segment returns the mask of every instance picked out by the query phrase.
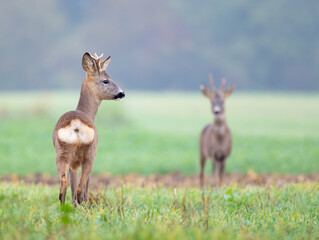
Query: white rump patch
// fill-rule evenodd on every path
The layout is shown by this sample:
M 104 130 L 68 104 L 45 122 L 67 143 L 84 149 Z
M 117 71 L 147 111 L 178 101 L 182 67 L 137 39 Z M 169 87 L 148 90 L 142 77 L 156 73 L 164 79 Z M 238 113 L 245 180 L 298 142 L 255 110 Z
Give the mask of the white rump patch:
M 79 119 L 75 119 L 70 122 L 70 124 L 65 127 L 58 130 L 58 136 L 59 140 L 70 144 L 88 144 L 92 142 L 94 138 L 94 129 L 81 122 Z

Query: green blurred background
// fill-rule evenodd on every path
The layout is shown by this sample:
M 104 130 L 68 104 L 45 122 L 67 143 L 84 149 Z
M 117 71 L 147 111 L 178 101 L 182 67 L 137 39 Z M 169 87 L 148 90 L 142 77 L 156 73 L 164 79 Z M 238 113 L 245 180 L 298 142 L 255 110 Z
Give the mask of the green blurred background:
M 226 171 L 244 173 L 251 168 L 254 172 L 303 173 L 313 173 L 319 171 L 319 29 L 319 2 L 314 0 L 305 2 L 294 0 L 258 2 L 250 0 L 212 1 L 149 1 L 145 0 L 129 1 L 88 1 L 19 0 L 15 1 L 1 1 L 0 16 L 0 74 L 0 175 L 15 173 L 22 175 L 37 173 L 56 174 L 54 151 L 51 136 L 55 123 L 64 112 L 75 109 L 84 73 L 81 66 L 81 57 L 85 51 L 101 53 L 112 56 L 112 61 L 108 68 L 109 75 L 126 91 L 127 97 L 119 102 L 110 101 L 102 103 L 96 119 L 96 124 L 99 131 L 99 145 L 93 173 L 107 172 L 114 174 L 138 173 L 143 174 L 179 172 L 190 174 L 198 174 L 198 142 L 201 129 L 212 120 L 209 103 L 200 93 L 199 85 L 208 83 L 208 73 L 213 72 L 217 86 L 223 76 L 236 85 L 235 91 L 226 104 L 227 119 L 233 134 L 233 151 L 227 163 Z M 210 173 L 211 167 L 208 162 L 206 171 Z
M 111 55 L 113 59 L 109 67 L 111 77 L 120 82 L 124 89 L 168 90 L 193 90 L 206 81 L 209 71 L 218 79 L 224 76 L 231 81 L 236 83 L 237 89 L 275 90 L 319 90 L 319 2 L 315 0 L 301 1 L 296 0 L 268 1 L 240 0 L 218 1 L 190 1 L 174 0 L 150 1 L 146 0 L 124 1 L 83 0 L 73 1 L 51 0 L 23 0 L 7 1 L 1 0 L 0 17 L 0 53 L 1 90 L 24 89 L 78 89 L 83 76 L 80 60 L 84 52 L 89 51 Z
M 96 118 L 96 125 L 99 132 L 99 144 L 93 172 L 119 174 L 136 173 L 143 174 L 179 172 L 186 174 L 197 174 L 199 170 L 199 135 L 202 128 L 213 119 L 209 101 L 199 93 L 171 92 L 129 92 L 126 98 L 119 102 L 109 101 L 102 103 Z M 233 134 L 233 152 L 227 161 L 226 172 L 239 172 L 244 173 L 250 169 L 258 173 L 311 173 L 318 172 L 319 147 L 319 94 L 258 94 L 241 92 L 233 94 L 226 103 L 227 119 Z M 76 106 L 79 94 L 74 92 L 44 92 L 42 93 L 11 93 L 1 94 L 0 99 L 1 106 L 0 110 L 1 118 L 0 133 L 0 174 L 13 173 L 24 175 L 31 173 L 43 173 L 56 174 L 55 155 L 51 137 L 54 126 L 60 115 Z M 211 164 L 207 162 L 206 172 L 211 172 Z

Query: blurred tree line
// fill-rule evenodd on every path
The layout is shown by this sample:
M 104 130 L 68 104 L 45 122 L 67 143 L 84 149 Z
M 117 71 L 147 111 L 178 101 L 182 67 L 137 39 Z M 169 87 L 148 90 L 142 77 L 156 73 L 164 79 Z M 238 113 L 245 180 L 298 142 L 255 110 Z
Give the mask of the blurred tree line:
M 319 2 L 315 0 L 302 1 L 296 0 L 276 0 L 262 1 L 244 0 L 212 1 L 205 0 L 201 1 L 164 0 L 160 1 L 136 0 L 104 1 L 100 0 L 86 1 L 22 0 L 6 1 L 2 0 L 0 11 L 0 63 L 1 81 L 0 90 L 29 89 L 78 89 L 84 76 L 81 66 L 81 57 L 85 51 L 101 53 L 112 56 L 112 61 L 109 67 L 109 73 L 123 88 L 140 89 L 197 90 L 200 83 L 208 83 L 207 74 L 212 71 L 217 83 L 223 75 L 240 89 L 274 90 L 319 90 Z

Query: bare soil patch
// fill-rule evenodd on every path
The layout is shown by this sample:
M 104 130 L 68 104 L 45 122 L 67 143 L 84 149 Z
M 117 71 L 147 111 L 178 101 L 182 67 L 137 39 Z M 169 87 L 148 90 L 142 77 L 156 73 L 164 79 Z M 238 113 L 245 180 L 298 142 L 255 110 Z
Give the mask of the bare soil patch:
M 122 182 L 126 185 L 126 184 L 143 187 L 199 187 L 199 180 L 197 175 L 185 175 L 177 172 L 165 175 L 154 174 L 146 176 L 132 174 L 120 176 L 121 175 L 112 175 L 106 174 L 94 175 L 91 177 L 90 186 L 91 189 L 96 189 L 121 186 Z M 275 185 L 279 186 L 287 184 L 302 183 L 319 183 L 319 173 L 307 175 L 293 175 L 271 174 L 257 174 L 253 171 L 249 171 L 245 174 L 233 173 L 224 175 L 223 185 L 230 185 L 234 184 L 243 185 L 258 185 L 262 186 L 267 185 Z M 40 184 L 52 186 L 59 184 L 57 176 L 41 174 L 33 174 L 27 176 L 7 175 L 2 177 L 0 181 L 7 182 L 15 182 L 13 183 L 23 182 L 26 184 Z M 205 175 L 205 185 L 215 185 L 214 178 L 210 175 Z

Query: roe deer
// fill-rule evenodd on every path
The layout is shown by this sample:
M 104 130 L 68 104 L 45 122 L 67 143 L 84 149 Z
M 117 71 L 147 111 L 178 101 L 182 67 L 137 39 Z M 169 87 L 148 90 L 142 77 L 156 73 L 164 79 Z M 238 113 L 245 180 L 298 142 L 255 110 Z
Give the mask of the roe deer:
M 125 96 L 124 92 L 112 81 L 106 71 L 106 69 L 111 59 L 110 55 L 107 59 L 101 61 L 103 54 L 98 57 L 95 52 L 94 58 L 88 53 L 84 53 L 82 60 L 82 67 L 87 74 L 82 83 L 80 98 L 76 110 L 67 112 L 61 116 L 56 125 L 53 132 L 53 142 L 56 152 L 56 162 L 60 183 L 60 191 L 59 198 L 62 205 L 65 201 L 67 186 L 67 171 L 69 170 L 72 195 L 72 201 L 74 204 L 88 201 L 88 187 L 97 147 L 98 139 L 98 134 L 94 123 L 98 108 L 102 100 L 119 100 Z M 77 184 L 77 171 L 80 166 L 83 167 L 79 184 Z
M 202 92 L 211 102 L 212 106 L 212 111 L 214 115 L 214 120 L 212 124 L 208 124 L 203 130 L 200 137 L 200 183 L 202 187 L 204 183 L 204 168 L 207 157 L 211 159 L 213 164 L 213 173 L 215 182 L 218 177 L 218 185 L 221 185 L 225 164 L 227 158 L 230 154 L 232 146 L 232 139 L 230 130 L 226 122 L 225 115 L 225 109 L 224 102 L 226 98 L 230 96 L 234 88 L 234 84 L 225 90 L 223 90 L 226 81 L 227 80 L 223 79 L 219 90 L 216 89 L 213 82 L 212 76 L 210 74 L 210 82 L 212 89 L 211 91 L 203 85 L 199 86 Z

